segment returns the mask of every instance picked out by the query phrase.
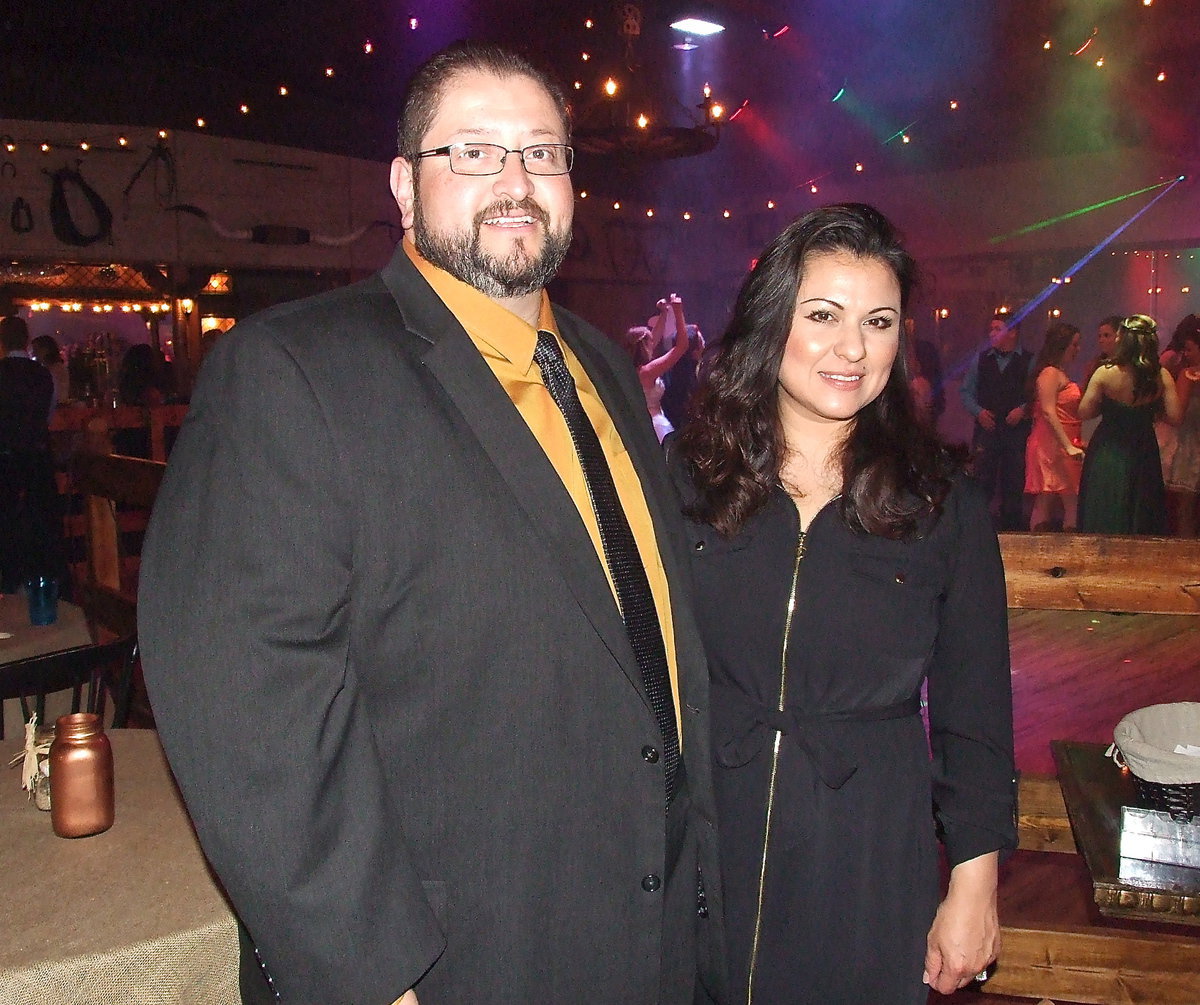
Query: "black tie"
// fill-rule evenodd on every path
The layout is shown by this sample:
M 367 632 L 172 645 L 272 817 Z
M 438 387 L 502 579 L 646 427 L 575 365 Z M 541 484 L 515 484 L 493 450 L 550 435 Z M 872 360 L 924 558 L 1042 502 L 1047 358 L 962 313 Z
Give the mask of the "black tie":
M 679 754 L 678 731 L 661 628 L 647 576 L 599 440 L 581 404 L 576 387 L 554 335 L 539 330 L 534 357 L 551 396 L 563 414 L 581 464 L 626 631 L 642 675 L 643 683 L 662 735 L 667 803 L 674 793 Z

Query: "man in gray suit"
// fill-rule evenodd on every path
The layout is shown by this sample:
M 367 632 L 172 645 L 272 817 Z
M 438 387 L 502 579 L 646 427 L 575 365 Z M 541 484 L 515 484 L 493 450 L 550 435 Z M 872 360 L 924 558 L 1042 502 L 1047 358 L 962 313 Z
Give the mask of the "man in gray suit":
M 688 600 L 678 513 L 634 374 L 604 336 L 548 300 L 543 290 L 569 246 L 573 204 L 567 110 L 560 90 L 524 60 L 496 47 L 462 44 L 437 55 L 415 74 L 405 106 L 391 182 L 407 237 L 379 275 L 339 291 L 269 310 L 241 324 L 209 354 L 161 490 L 143 554 L 140 606 L 144 666 L 156 721 L 206 852 L 228 891 L 276 993 L 286 1002 L 320 1003 L 690 1003 L 709 994 L 721 969 L 704 660 Z M 243 996 L 252 1001 L 266 985 L 244 967 Z

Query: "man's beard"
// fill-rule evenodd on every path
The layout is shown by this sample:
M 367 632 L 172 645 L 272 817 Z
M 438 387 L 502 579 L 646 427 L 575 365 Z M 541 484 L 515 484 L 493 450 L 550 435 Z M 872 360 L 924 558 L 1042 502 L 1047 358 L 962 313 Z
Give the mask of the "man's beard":
M 476 214 L 469 231 L 461 230 L 449 233 L 436 233 L 427 224 L 418 194 L 415 198 L 413 237 L 417 249 L 428 261 L 492 298 L 505 299 L 523 296 L 539 291 L 553 278 L 564 258 L 572 240 L 570 225 L 558 232 L 552 231 L 548 214 L 530 198 L 518 203 L 510 201 L 499 202 Z M 481 245 L 481 233 L 484 220 L 498 216 L 515 214 L 529 215 L 543 226 L 545 235 L 540 254 L 532 258 L 525 249 L 523 240 L 518 243 L 507 257 L 502 258 L 484 251 Z

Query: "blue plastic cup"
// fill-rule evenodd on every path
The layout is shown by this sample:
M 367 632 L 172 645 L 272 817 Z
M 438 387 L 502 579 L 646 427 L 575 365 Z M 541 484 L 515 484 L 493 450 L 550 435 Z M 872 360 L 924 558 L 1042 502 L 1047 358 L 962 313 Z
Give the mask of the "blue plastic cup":
M 29 579 L 26 584 L 30 624 L 36 626 L 45 626 L 55 623 L 57 617 L 58 583 L 55 578 L 43 576 L 36 576 Z

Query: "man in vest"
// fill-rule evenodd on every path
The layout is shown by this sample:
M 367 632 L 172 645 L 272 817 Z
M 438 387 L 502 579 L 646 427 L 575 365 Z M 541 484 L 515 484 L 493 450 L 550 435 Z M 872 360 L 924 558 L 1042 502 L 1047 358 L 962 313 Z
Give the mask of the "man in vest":
M 1025 474 L 1025 447 L 1032 423 L 1027 385 L 1033 354 L 1017 348 L 1020 324 L 1013 323 L 1007 314 L 997 313 L 990 322 L 989 337 L 990 345 L 970 363 L 959 391 L 965 407 L 975 420 L 973 443 L 974 469 L 976 476 L 992 500 L 999 495 L 997 529 L 1003 531 L 1027 529 L 1022 509 Z

